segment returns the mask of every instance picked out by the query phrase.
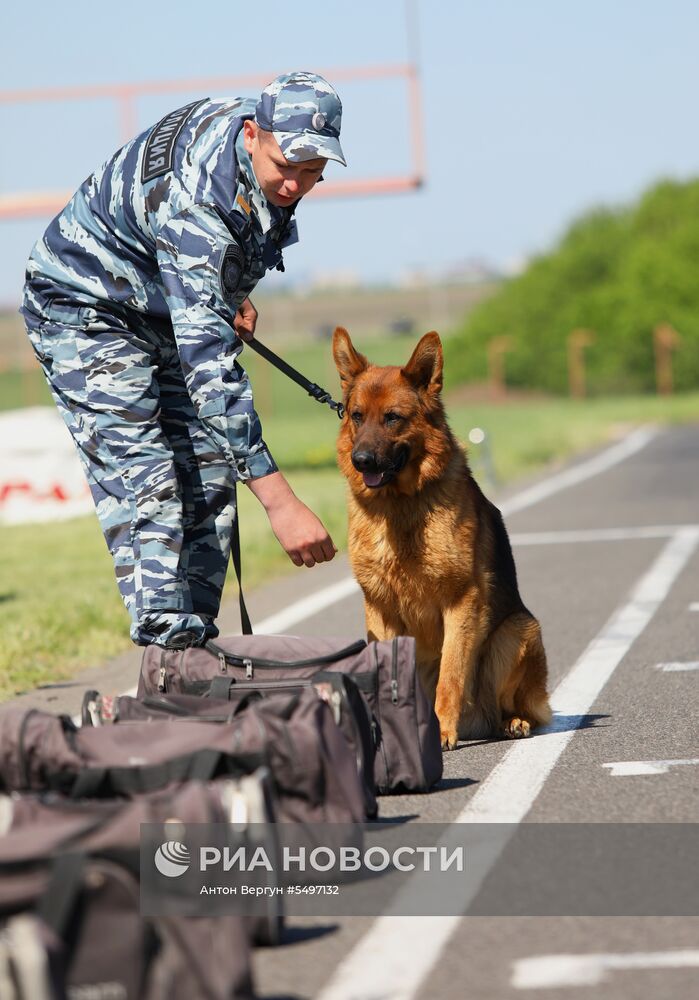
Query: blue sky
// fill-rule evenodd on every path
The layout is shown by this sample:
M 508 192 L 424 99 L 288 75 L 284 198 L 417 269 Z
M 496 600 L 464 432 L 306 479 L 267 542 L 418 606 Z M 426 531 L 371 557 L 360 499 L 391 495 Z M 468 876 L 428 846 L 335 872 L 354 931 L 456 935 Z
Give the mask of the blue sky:
M 699 131 L 696 126 L 696 102 L 699 91 L 699 3 L 688 0 L 416 0 L 428 182 L 418 193 L 302 204 L 298 212 L 301 242 L 286 254 L 288 275 L 297 279 L 328 272 L 358 272 L 367 282 L 397 279 L 416 268 L 434 273 L 467 258 L 484 258 L 501 267 L 549 247 L 577 214 L 597 204 L 625 204 L 660 177 L 686 178 L 699 174 Z M 231 2 L 145 4 L 122 0 L 111 8 L 82 0 L 11 5 L 2 18 L 0 89 L 173 79 L 259 72 L 272 76 L 292 68 L 323 69 L 405 62 L 409 54 L 404 0 L 303 5 L 275 0 L 246 4 Z M 115 109 L 108 101 L 0 107 L 4 154 L 0 160 L 0 191 L 73 189 L 120 144 Z M 337 84 L 344 103 L 343 146 L 350 166 L 330 165 L 328 176 L 363 177 L 398 173 L 409 169 L 410 145 L 404 84 L 388 82 Z M 0 304 L 19 301 L 26 255 L 49 220 L 0 222 Z M 204 94 L 185 92 L 140 100 L 137 125 L 143 129 L 173 107 Z M 278 277 L 264 279 L 270 291 Z

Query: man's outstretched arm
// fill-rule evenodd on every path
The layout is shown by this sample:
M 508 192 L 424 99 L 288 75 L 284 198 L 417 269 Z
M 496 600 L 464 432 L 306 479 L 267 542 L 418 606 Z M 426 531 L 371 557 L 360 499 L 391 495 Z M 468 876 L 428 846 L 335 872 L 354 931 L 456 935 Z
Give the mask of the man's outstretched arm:
M 274 534 L 295 565 L 305 565 L 309 567 L 332 559 L 337 551 L 331 538 L 320 520 L 295 494 L 280 471 L 266 476 L 245 481 L 247 486 L 266 511 Z

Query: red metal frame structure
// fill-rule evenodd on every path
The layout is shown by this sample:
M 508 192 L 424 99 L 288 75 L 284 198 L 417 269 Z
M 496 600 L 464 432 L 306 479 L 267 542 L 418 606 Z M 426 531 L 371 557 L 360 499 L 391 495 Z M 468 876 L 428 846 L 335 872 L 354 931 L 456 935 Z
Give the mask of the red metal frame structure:
M 241 90 L 264 87 L 275 74 L 228 76 L 122 84 L 113 84 L 0 91 L 0 106 L 51 101 L 65 101 L 100 98 L 116 100 L 118 106 L 121 140 L 125 142 L 138 132 L 136 101 L 141 96 L 174 92 L 204 93 L 219 89 Z M 311 197 L 340 197 L 395 193 L 417 188 L 424 182 L 425 164 L 418 69 L 413 63 L 383 66 L 322 70 L 321 74 L 334 81 L 351 80 L 366 80 L 401 77 L 406 79 L 411 113 L 412 167 L 411 173 L 401 176 L 326 182 L 313 190 Z M 16 219 L 53 215 L 60 211 L 72 196 L 72 192 L 35 191 L 0 195 L 0 220 Z

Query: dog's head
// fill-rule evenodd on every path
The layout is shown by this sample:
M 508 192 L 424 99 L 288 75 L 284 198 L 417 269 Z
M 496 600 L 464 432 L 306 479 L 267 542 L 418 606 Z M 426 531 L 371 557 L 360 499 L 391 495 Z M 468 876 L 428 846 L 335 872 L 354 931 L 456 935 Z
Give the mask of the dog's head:
M 422 337 L 406 365 L 381 367 L 370 364 L 365 356 L 356 351 L 346 330 L 337 327 L 333 339 L 333 355 L 341 380 L 345 410 L 338 450 L 340 468 L 356 492 L 370 493 L 392 487 L 395 492 L 413 494 L 442 473 L 447 455 L 453 445 L 445 420 L 441 399 L 443 360 L 441 342 L 437 333 L 431 332 Z

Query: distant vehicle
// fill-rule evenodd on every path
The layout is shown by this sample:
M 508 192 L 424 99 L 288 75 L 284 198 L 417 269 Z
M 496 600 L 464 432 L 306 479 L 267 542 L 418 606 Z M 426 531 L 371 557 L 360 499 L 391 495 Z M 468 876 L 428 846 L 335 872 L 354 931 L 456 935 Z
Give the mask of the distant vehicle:
M 336 325 L 329 323 L 322 323 L 315 326 L 313 330 L 313 338 L 319 340 L 330 340 L 332 336 Z
M 388 329 L 391 334 L 396 336 L 409 335 L 414 333 L 415 329 L 415 320 L 409 317 L 399 317 L 389 322 Z

